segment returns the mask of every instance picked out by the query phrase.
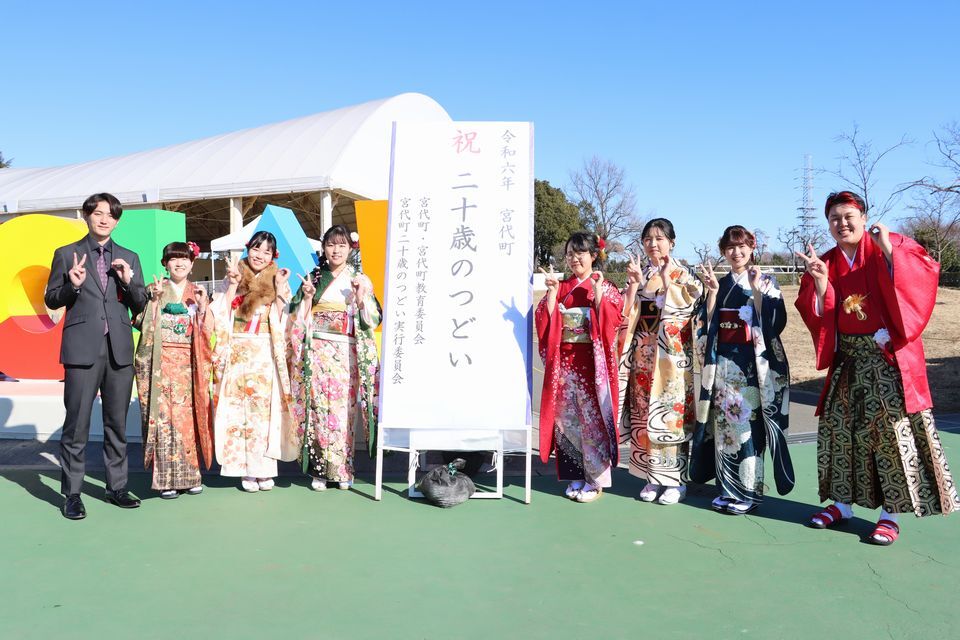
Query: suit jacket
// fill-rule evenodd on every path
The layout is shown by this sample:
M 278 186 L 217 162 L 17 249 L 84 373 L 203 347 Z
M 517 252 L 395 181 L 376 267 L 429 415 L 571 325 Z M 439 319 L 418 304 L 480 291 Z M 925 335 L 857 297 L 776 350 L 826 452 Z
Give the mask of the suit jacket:
M 88 235 L 78 241 L 55 250 L 45 296 L 46 306 L 51 309 L 66 307 L 62 337 L 60 362 L 65 365 L 93 365 L 100 352 L 105 321 L 109 329 L 109 340 L 117 365 L 128 365 L 133 363 L 133 345 L 130 313 L 137 315 L 145 306 L 148 299 L 138 255 L 110 239 L 106 246 L 110 249 L 106 290 L 102 288 L 96 267 L 97 258 L 96 241 Z M 68 274 L 73 265 L 74 253 L 79 260 L 86 254 L 85 266 L 87 275 L 78 292 L 74 288 Z M 129 285 L 124 285 L 109 263 L 117 259 L 124 259 L 131 267 L 134 273 Z

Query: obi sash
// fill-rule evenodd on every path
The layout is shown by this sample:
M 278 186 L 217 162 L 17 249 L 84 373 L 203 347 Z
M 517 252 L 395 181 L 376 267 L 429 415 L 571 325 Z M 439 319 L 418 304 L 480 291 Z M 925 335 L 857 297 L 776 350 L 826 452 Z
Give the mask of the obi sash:
M 637 331 L 645 333 L 655 333 L 658 329 L 660 318 L 660 310 L 657 306 L 655 300 L 640 299 L 639 304 L 639 308 L 637 324 Z
M 733 344 L 747 344 L 751 342 L 751 326 L 741 318 L 739 309 L 719 309 L 719 319 L 718 340 L 720 343 Z
M 269 327 L 270 325 L 268 308 L 262 308 L 259 312 L 254 314 L 249 320 L 234 316 L 233 334 L 251 334 L 255 335 L 262 334 L 269 334 Z
M 333 302 L 322 300 L 314 305 L 311 310 L 312 318 L 312 337 L 328 339 L 332 338 L 353 338 L 355 333 L 355 326 L 352 316 L 349 312 L 346 304 L 341 302 Z
M 561 315 L 562 328 L 561 343 L 591 343 L 590 328 L 590 313 L 591 311 L 589 307 L 575 307 L 567 308 L 560 304 L 559 308 Z

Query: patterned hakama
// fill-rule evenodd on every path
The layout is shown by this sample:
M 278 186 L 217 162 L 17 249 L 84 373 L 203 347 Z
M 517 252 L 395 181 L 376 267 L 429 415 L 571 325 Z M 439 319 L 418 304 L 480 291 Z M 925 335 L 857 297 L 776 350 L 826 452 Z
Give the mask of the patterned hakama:
M 906 413 L 900 375 L 895 366 L 885 358 L 872 335 L 839 335 L 839 363 L 831 376 L 819 427 L 818 443 L 819 499 L 855 504 L 868 508 L 884 507 L 890 513 L 914 512 L 917 516 L 948 513 L 960 509 L 960 503 L 930 409 L 914 413 Z

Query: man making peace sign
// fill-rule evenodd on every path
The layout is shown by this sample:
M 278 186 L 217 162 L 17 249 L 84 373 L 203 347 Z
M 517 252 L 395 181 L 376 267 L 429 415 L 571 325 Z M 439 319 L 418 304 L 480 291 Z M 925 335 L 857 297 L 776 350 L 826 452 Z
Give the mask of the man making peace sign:
M 107 501 L 123 508 L 138 508 L 140 501 L 128 493 L 125 427 L 133 380 L 133 345 L 130 314 L 137 315 L 148 300 L 137 254 L 115 243 L 110 237 L 123 212 L 119 202 L 112 194 L 101 193 L 90 196 L 83 204 L 82 209 L 89 232 L 83 239 L 55 250 L 44 302 L 49 309 L 66 307 L 60 361 L 64 366 L 64 401 L 66 415 L 60 442 L 61 492 L 67 497 L 61 512 L 67 519 L 83 519 L 86 514 L 80 495 L 84 477 L 84 454 L 88 438 L 92 407 L 98 391 L 101 396 L 104 436 Z

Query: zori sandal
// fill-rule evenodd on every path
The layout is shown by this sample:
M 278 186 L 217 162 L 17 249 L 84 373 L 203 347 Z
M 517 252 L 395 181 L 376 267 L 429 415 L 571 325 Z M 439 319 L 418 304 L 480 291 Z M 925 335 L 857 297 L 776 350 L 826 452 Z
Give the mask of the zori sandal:
M 876 527 L 870 536 L 869 541 L 873 544 L 881 546 L 888 546 L 892 544 L 897 540 L 899 533 L 899 528 L 897 523 L 887 519 L 880 519 L 877 523 Z
M 834 505 L 829 505 L 828 507 L 814 515 L 811 519 L 809 524 L 812 528 L 823 529 L 835 526 L 846 520 L 838 508 Z

